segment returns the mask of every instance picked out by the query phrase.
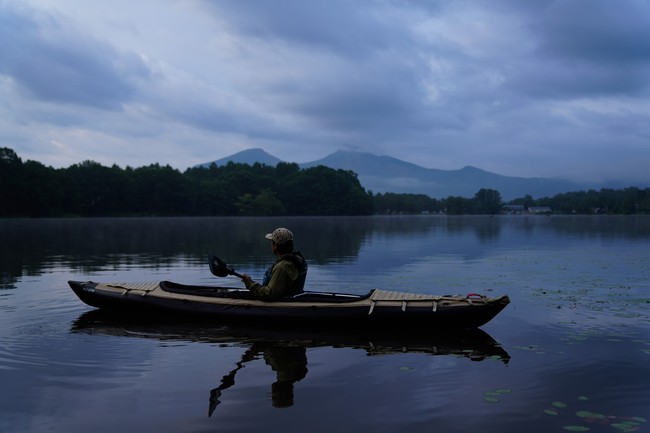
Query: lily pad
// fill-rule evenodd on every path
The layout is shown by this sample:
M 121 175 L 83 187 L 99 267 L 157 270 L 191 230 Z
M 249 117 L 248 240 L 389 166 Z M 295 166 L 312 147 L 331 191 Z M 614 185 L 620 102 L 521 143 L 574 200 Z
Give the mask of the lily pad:
M 624 423 L 612 423 L 611 426 L 621 431 L 626 432 L 630 432 L 638 430 L 640 428 L 637 426 Z
M 568 426 L 563 426 L 563 429 L 570 431 L 577 432 L 582 432 L 591 430 L 588 427 L 576 425 L 570 425 Z
M 602 414 L 589 411 L 583 411 L 585 410 L 576 412 L 576 415 L 581 418 L 586 422 L 591 423 L 608 423 L 606 416 Z
M 555 409 L 545 409 L 544 412 L 545 413 L 549 415 L 556 416 L 559 414 L 557 410 Z
M 552 402 L 552 406 L 559 408 L 565 408 L 569 406 L 565 403 L 557 401 L 553 401 L 555 402 Z
M 626 420 L 621 423 L 630 426 L 639 426 L 640 424 L 640 423 L 630 420 Z
M 484 400 L 491 403 L 496 403 L 500 401 L 498 398 L 492 397 L 485 397 Z

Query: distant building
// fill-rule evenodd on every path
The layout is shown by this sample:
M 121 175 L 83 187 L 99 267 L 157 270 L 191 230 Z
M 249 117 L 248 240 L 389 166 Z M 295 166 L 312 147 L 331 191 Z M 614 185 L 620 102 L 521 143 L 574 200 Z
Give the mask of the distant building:
M 524 205 L 504 205 L 503 207 L 503 211 L 507 214 L 523 214 L 525 210 Z
M 528 209 L 528 213 L 533 214 L 550 214 L 552 213 L 552 209 L 550 207 L 546 206 L 541 206 L 537 207 L 529 207 Z

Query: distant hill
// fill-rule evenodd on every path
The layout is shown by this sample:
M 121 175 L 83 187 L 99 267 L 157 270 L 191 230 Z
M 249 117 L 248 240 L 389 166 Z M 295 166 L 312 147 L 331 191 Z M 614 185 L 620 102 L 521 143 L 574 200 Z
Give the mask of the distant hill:
M 209 167 L 213 162 L 218 166 L 227 165 L 228 162 L 240 163 L 252 165 L 256 162 L 275 167 L 281 160 L 273 156 L 259 148 L 252 148 L 237 153 L 228 157 L 197 165 L 201 167 Z
M 300 164 L 301 168 L 306 168 L 322 165 L 336 169 L 342 169 L 354 171 L 365 189 L 377 193 L 402 193 L 425 194 L 431 197 L 440 199 L 450 196 L 472 197 L 482 188 L 494 189 L 500 192 L 504 201 L 529 195 L 535 198 L 548 197 L 565 192 L 588 189 L 595 186 L 575 183 L 567 180 L 547 178 L 531 178 L 504 176 L 469 166 L 456 170 L 429 169 L 388 156 L 380 156 L 369 153 L 340 150 L 321 159 L 311 162 Z M 213 162 L 220 166 L 230 161 L 252 164 L 256 162 L 274 166 L 281 161 L 261 149 L 250 149 Z M 200 166 L 209 166 L 209 162 Z

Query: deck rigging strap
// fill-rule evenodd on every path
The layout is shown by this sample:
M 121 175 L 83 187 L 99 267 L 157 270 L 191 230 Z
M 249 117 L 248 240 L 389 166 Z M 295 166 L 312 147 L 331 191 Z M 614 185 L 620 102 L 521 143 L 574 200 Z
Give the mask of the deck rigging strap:
M 126 295 L 132 291 L 137 291 L 142 292 L 141 295 L 145 297 L 147 293 L 152 291 L 159 287 L 159 283 L 147 282 L 149 283 L 123 283 L 107 284 L 107 287 L 115 288 L 124 290 L 120 295 Z
M 402 292 L 385 290 L 379 289 L 374 289 L 370 297 L 372 300 L 379 301 L 400 301 L 423 300 L 439 300 L 443 298 L 443 296 L 436 296 L 425 294 L 408 293 Z
M 409 302 L 412 301 L 432 301 L 432 311 L 436 312 L 438 307 L 438 302 L 449 297 L 441 296 L 435 296 L 424 294 L 418 294 L 384 290 L 378 289 L 374 289 L 370 297 L 371 302 L 368 315 L 372 314 L 378 302 L 386 301 L 401 302 L 401 310 L 405 312 Z
M 444 296 L 435 296 L 424 294 L 408 293 L 376 289 L 372 291 L 370 298 L 371 302 L 368 315 L 372 314 L 377 303 L 386 301 L 401 302 L 401 310 L 405 312 L 409 302 L 413 301 L 417 302 L 428 301 L 432 301 L 432 311 L 437 312 L 439 302 L 454 302 L 458 303 L 465 302 L 471 305 L 475 303 L 488 304 L 488 298 L 480 294 L 472 293 L 465 296 L 452 296 L 448 295 Z

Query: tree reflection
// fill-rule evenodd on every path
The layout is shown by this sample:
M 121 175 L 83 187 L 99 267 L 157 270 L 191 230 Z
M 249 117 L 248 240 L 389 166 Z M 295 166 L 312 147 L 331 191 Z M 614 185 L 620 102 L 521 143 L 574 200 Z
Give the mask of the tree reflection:
M 261 236 L 281 224 L 290 227 L 299 240 L 297 245 L 312 265 L 329 265 L 357 260 L 364 245 L 366 257 L 375 250 L 373 244 L 377 243 L 382 253 L 371 256 L 373 270 L 397 269 L 436 254 L 479 258 L 490 253 L 493 243 L 502 248 L 519 248 L 523 244 L 543 243 L 561 248 L 576 238 L 601 237 L 608 239 L 622 238 L 644 243 L 650 236 L 650 219 L 640 217 L 567 217 L 546 219 L 522 217 L 475 217 L 404 216 L 400 217 L 312 217 L 262 218 L 233 217 L 143 218 L 15 219 L 0 219 L 0 289 L 14 288 L 23 275 L 38 275 L 59 268 L 85 274 L 132 267 L 169 267 L 181 260 L 191 266 L 204 266 L 207 253 L 213 251 L 237 266 L 267 268 L 269 256 L 268 245 Z M 411 251 L 411 255 L 404 254 L 404 245 Z

